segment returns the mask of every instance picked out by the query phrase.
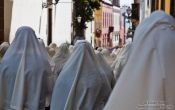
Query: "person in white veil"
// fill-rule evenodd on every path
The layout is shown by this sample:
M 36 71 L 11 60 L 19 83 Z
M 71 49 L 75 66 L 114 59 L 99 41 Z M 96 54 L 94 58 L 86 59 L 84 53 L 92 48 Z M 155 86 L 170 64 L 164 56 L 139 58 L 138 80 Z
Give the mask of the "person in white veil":
M 115 84 L 115 80 L 114 75 L 112 69 L 107 63 L 104 57 L 100 52 L 96 50 L 95 52 L 97 57 L 97 60 L 101 66 L 99 66 L 103 69 L 107 76 L 110 82 L 112 88 L 113 88 Z
M 150 17 L 144 20 L 137 28 L 134 36 L 134 40 L 131 54 L 127 63 L 114 89 L 106 106 L 104 110 L 144 110 L 174 110 L 175 104 L 175 85 L 174 87 L 175 81 L 175 67 L 174 69 L 175 61 L 175 57 L 174 59 L 175 53 L 175 20 L 172 16 L 168 15 L 162 11 L 157 11 L 152 13 Z
M 54 78 L 56 82 L 56 80 L 63 67 L 65 63 L 68 59 L 70 54 L 69 49 L 69 45 L 66 43 L 61 44 L 58 48 L 58 49 L 57 53 L 53 56 L 52 61 L 55 65 L 53 73 L 54 73 L 55 78 Z
M 31 27 L 23 26 L 18 29 L 15 35 L 15 38 L 7 51 L 3 57 L 0 69 L 0 110 L 43 110 L 45 109 L 46 97 L 48 92 L 49 94 L 48 87 L 48 77 L 49 79 L 51 73 L 51 69 L 48 60 L 48 56 L 39 43 L 38 39 L 37 39 L 34 31 Z
M 54 49 L 56 52 L 57 47 L 56 43 L 51 43 L 49 46 L 49 47 Z
M 69 49 L 70 53 L 72 53 L 74 46 L 73 45 L 69 45 Z
M 113 70 L 115 79 L 118 80 L 118 79 L 120 75 L 128 60 L 130 53 L 132 49 L 132 43 L 127 43 L 122 49 L 117 56 L 111 66 Z
M 8 42 L 3 42 L 0 46 L 0 60 L 1 60 L 6 52 L 10 45 Z
M 102 49 L 101 53 L 104 57 L 108 64 L 111 65 L 113 60 L 111 56 L 110 55 L 110 51 L 108 49 L 104 48 L 105 49 Z
M 51 105 L 51 110 L 102 110 L 111 92 L 112 88 L 108 79 L 106 75 L 99 65 L 95 55 L 95 53 L 91 45 L 91 44 L 84 40 L 78 40 L 75 45 L 73 52 L 68 60 L 64 66 L 55 84 L 55 85 L 52 96 Z

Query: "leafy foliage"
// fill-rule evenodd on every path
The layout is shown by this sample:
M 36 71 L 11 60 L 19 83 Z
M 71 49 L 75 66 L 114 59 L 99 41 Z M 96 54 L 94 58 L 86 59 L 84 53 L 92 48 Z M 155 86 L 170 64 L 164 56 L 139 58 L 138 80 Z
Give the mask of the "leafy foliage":
M 89 22 L 93 20 L 94 19 L 93 17 L 93 13 L 94 11 L 99 9 L 101 5 L 102 0 L 74 0 L 74 17 L 73 15 L 74 23 L 74 28 L 78 28 L 79 27 L 81 29 L 86 29 L 86 22 Z M 80 16 L 81 16 L 81 22 L 79 23 L 78 24 L 77 17 Z

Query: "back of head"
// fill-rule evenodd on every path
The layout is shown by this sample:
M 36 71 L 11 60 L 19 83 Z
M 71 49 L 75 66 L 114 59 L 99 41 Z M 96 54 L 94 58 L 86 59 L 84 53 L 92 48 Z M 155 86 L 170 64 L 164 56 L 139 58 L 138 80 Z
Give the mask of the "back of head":
M 57 47 L 56 43 L 52 43 L 48 46 L 51 48 L 56 49 Z
M 0 84 L 0 100 L 4 101 L 0 104 L 0 108 L 2 108 L 1 104 L 3 104 L 3 108 L 18 109 L 18 110 L 27 109 L 37 110 L 39 106 L 44 105 L 45 103 L 46 79 L 48 78 L 46 78 L 50 72 L 50 66 L 47 58 L 48 58 L 46 51 L 44 51 L 41 47 L 33 29 L 29 27 L 25 26 L 23 26 L 18 29 L 16 33 L 15 38 L 7 51 L 4 56 L 2 60 L 0 72 L 0 79 L 4 79 Z M 33 99 L 29 98 L 31 97 L 36 97 Z M 3 88 L 2 90 L 1 88 L 2 86 Z
M 3 57 L 8 48 L 9 48 L 10 44 L 7 42 L 3 42 L 0 46 L 0 57 Z
M 107 87 L 107 82 L 104 77 L 103 71 L 102 69 L 98 67 L 100 66 L 97 62 L 96 56 L 91 44 L 84 40 L 78 40 L 76 43 L 73 51 L 67 62 L 65 64 L 56 82 L 54 90 L 52 97 L 51 110 L 55 110 L 57 108 L 61 110 L 69 108 L 77 110 L 79 109 L 79 103 L 83 103 L 82 107 L 83 109 L 87 107 L 90 108 L 94 108 L 98 106 L 99 108 L 99 105 L 93 102 L 95 102 L 101 100 L 100 98 L 104 99 L 103 95 L 107 96 L 105 98 L 110 94 L 111 89 L 108 85 Z M 100 90 L 105 87 L 105 93 L 100 97 L 101 94 L 97 92 L 95 93 L 96 95 L 94 96 L 95 89 L 99 91 L 99 92 L 103 92 Z M 88 92 L 88 97 L 83 96 Z M 82 97 L 85 102 L 81 102 L 83 101 L 81 99 Z M 63 100 L 58 100 L 58 99 L 62 99 Z

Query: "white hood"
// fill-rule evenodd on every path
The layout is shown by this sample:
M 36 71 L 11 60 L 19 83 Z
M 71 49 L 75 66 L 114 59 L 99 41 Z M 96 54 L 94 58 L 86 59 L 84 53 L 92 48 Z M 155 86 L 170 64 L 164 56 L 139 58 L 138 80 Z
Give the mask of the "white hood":
M 159 12 L 154 12 L 151 16 L 141 23 L 136 30 L 131 54 L 127 63 L 115 87 L 105 108 L 105 110 L 138 110 L 142 109 L 147 110 L 155 110 L 154 106 L 158 110 L 162 107 L 169 107 L 171 108 L 161 109 L 161 110 L 165 110 L 170 109 L 174 110 L 175 104 L 175 85 L 174 87 L 175 81 L 175 67 L 174 69 L 175 61 L 175 57 L 174 59 L 175 53 L 175 19 L 161 11 L 157 11 Z
M 40 110 L 44 109 L 45 105 L 45 100 L 48 92 L 47 83 L 49 77 L 51 73 L 50 65 L 49 64 L 48 60 L 48 56 L 46 52 L 43 48 L 39 43 L 38 39 L 37 39 L 34 30 L 29 27 L 22 27 L 18 29 L 16 33 L 15 38 L 3 58 L 0 70 L 0 109 L 3 110 L 11 109 L 16 110 Z
M 108 80 L 105 73 L 104 72 L 101 68 L 96 58 L 95 53 L 91 45 L 85 41 L 77 41 L 74 48 L 73 52 L 68 60 L 64 66 L 56 82 L 53 93 L 52 97 L 51 106 L 51 110 L 102 110 L 106 102 L 107 101 L 111 91 L 112 90 Z

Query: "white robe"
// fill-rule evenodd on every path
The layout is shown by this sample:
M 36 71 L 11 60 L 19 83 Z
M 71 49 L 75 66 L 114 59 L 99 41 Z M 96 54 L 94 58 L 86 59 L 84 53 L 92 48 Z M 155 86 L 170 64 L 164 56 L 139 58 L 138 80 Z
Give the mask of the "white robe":
M 92 46 L 88 43 L 84 41 L 77 41 L 74 48 L 73 52 L 68 60 L 64 66 L 56 82 L 53 93 L 52 97 L 51 106 L 51 110 L 102 110 L 105 105 L 106 101 L 107 101 L 109 96 L 112 89 L 107 77 L 105 72 L 104 74 L 104 70 L 102 70 L 97 60 L 94 52 Z
M 126 62 L 127 63 L 131 50 L 132 44 L 130 43 L 128 44 L 127 44 L 121 49 L 116 58 L 112 65 L 111 65 L 113 69 L 115 79 L 118 80 L 119 77 L 122 71 L 125 66 Z
M 133 45 L 131 54 L 127 63 L 114 89 L 106 106 L 104 110 L 143 110 L 141 109 L 148 110 L 174 110 L 175 104 L 175 66 L 174 68 L 175 62 L 175 57 L 174 59 L 175 53 L 175 19 L 163 12 L 159 11 L 153 13 L 150 17 L 143 21 L 137 28 L 135 33 Z
M 99 63 L 101 66 L 100 66 L 103 71 L 104 69 L 104 73 L 105 72 L 109 82 L 112 88 L 113 88 L 115 84 L 115 80 L 114 75 L 112 69 L 109 65 L 109 63 L 108 65 L 105 59 L 102 54 L 98 51 L 96 53 L 97 59 Z
M 49 79 L 51 73 L 51 69 L 48 60 L 48 56 L 39 43 L 37 39 L 34 31 L 29 27 L 22 27 L 18 29 L 16 33 L 15 38 L 4 56 L 0 69 L 0 110 L 44 110 L 46 101 L 46 97 L 48 92 L 48 77 Z
M 69 50 L 68 46 L 69 47 L 67 43 L 64 43 L 60 45 L 57 52 L 53 57 L 51 62 L 55 64 L 55 66 L 53 71 L 54 77 L 55 82 L 64 65 L 68 59 L 70 54 Z

